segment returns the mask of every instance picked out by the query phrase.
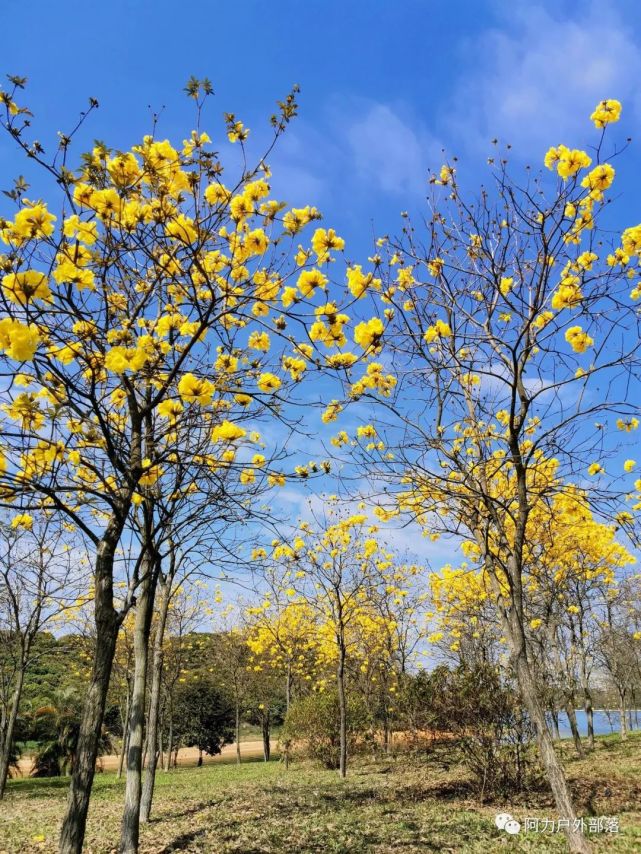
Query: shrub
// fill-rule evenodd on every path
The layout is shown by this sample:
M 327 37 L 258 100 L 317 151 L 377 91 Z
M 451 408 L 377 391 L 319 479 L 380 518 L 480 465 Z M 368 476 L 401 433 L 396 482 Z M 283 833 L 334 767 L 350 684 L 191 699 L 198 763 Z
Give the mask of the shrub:
M 337 769 L 339 765 L 340 742 L 339 707 L 337 690 L 325 692 L 312 693 L 294 702 L 287 714 L 281 736 L 281 743 L 288 743 L 294 746 L 304 755 L 320 762 L 328 769 Z M 359 697 L 350 697 L 347 702 L 347 727 L 348 753 L 353 754 L 364 742 L 371 725 L 371 721 L 364 700 Z
M 452 733 L 455 737 L 464 762 L 472 773 L 481 797 L 492 795 L 504 795 L 538 784 L 539 770 L 532 762 L 531 751 L 534 731 L 523 709 L 517 693 L 502 680 L 497 668 L 489 665 L 480 665 L 472 667 L 460 667 L 453 671 L 441 666 L 431 674 L 431 696 L 433 719 L 438 729 Z

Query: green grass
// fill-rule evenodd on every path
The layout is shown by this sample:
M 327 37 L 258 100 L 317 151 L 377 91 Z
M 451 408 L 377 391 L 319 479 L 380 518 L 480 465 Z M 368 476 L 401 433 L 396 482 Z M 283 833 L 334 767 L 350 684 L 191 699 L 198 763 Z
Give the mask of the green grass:
M 392 760 L 354 763 L 347 780 L 342 782 L 335 773 L 296 763 L 287 772 L 279 762 L 182 768 L 167 774 L 159 771 L 154 818 L 142 831 L 141 854 L 167 854 L 175 851 L 250 854 L 305 854 L 310 851 L 326 854 L 409 852 L 560 852 L 565 849 L 561 835 L 528 834 L 510 837 L 495 828 L 494 815 L 505 810 L 521 819 L 527 815 L 553 818 L 554 810 L 550 797 L 544 791 L 482 806 L 470 792 L 463 769 L 455 765 L 446 768 L 435 758 L 420 760 L 401 756 Z M 622 831 L 616 836 L 594 836 L 597 851 L 632 852 L 641 850 L 641 737 L 632 737 L 625 745 L 610 736 L 600 739 L 595 753 L 584 761 L 571 758 L 568 744 L 562 747 L 568 755 L 568 772 L 582 815 L 618 815 Z M 54 852 L 66 794 L 67 780 L 18 780 L 10 782 L 8 794 L 0 809 L 0 852 Z M 85 850 L 90 854 L 106 854 L 116 849 L 124 783 L 111 774 L 96 775 Z

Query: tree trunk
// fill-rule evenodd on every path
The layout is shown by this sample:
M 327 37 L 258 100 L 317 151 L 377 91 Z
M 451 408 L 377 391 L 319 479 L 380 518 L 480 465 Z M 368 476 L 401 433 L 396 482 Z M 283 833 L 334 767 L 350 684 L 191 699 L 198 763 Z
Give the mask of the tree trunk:
M 143 749 L 149 643 L 155 588 L 155 562 L 147 549 L 141 564 L 142 574 L 136 606 L 134 637 L 134 673 L 130 713 L 129 740 L 127 752 L 127 770 L 124 807 L 121 827 L 120 854 L 134 854 L 138 851 L 140 816 Z
M 147 749 L 146 768 L 142 794 L 140 818 L 144 822 L 148 822 L 150 816 L 154 790 L 156 769 L 159 755 L 158 746 L 158 726 L 164 651 L 163 647 L 166 621 L 169 604 L 171 586 L 171 582 L 168 578 L 161 588 L 163 593 L 158 614 L 158 622 L 154 642 L 154 653 L 152 667 L 152 675 L 147 732 Z M 159 754 L 162 756 L 162 747 Z
M 236 711 L 235 728 L 236 750 L 236 759 L 237 765 L 241 763 L 240 735 L 240 700 L 238 696 L 236 698 Z
M 202 748 L 199 748 L 199 751 L 197 763 L 197 767 L 202 767 L 203 763 L 203 753 Z
M 10 710 L 4 733 L 4 739 L 2 747 L 2 754 L 0 757 L 0 799 L 3 799 L 8 774 L 14 733 L 24 681 L 25 670 L 24 666 L 20 666 L 16 678 L 16 683 L 11 702 Z
M 589 749 L 593 750 L 595 745 L 594 728 L 594 714 L 592 697 L 589 689 L 586 685 L 584 688 L 584 706 L 587 724 L 587 734 Z
M 516 675 L 523 702 L 535 729 L 537 746 L 553 794 L 559 818 L 568 821 L 567 837 L 569 850 L 574 854 L 590 854 L 592 847 L 579 828 L 571 792 L 548 729 L 535 678 L 527 653 L 527 645 L 522 621 L 513 606 L 504 616 L 504 625 L 511 644 Z
M 170 705 L 169 715 L 170 713 L 169 724 L 168 738 L 167 759 L 165 769 L 166 773 L 170 771 L 172 762 L 172 754 L 173 732 L 173 711 Z
M 125 714 L 123 722 L 123 736 L 118 768 L 117 777 L 119 779 L 121 778 L 124 764 L 124 760 L 127 750 L 129 731 L 130 692 L 128 685 L 127 692 Z
M 95 650 L 91 677 L 84 704 L 66 810 L 62 825 L 60 839 L 60 854 L 81 854 L 83 845 L 89 803 L 99 748 L 106 701 L 119 626 L 118 615 L 113 606 L 113 561 L 115 549 L 123 526 L 113 520 L 98 548 L 95 567 Z
M 286 712 L 288 712 L 290 707 L 291 701 L 292 674 L 291 671 L 291 662 L 288 662 L 287 666 L 286 677 Z
M 269 712 L 262 717 L 262 735 L 263 747 L 264 761 L 269 763 L 271 750 L 270 739 L 270 714 Z
M 566 704 L 565 709 L 569 722 L 574 745 L 576 751 L 579 757 L 584 758 L 585 756 L 585 751 L 581 739 L 577 723 L 576 714 L 572 703 L 570 702 Z
M 337 670 L 337 683 L 340 721 L 339 722 L 339 741 L 340 745 L 339 762 L 339 773 L 342 779 L 346 777 L 347 769 L 347 714 L 345 684 L 345 652 L 344 645 L 340 644 L 339 659 Z
M 627 727 L 626 712 L 625 693 L 620 692 L 620 737 L 622 741 L 627 740 Z
M 560 741 L 559 720 L 558 710 L 554 709 L 550 709 L 550 715 L 552 723 L 553 736 L 556 741 Z

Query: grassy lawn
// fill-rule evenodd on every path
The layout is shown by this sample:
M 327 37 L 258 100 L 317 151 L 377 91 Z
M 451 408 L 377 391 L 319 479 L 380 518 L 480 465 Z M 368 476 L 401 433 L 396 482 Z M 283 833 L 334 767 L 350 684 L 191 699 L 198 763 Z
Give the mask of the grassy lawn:
M 222 764 L 159 773 L 154 820 L 142 830 L 141 853 L 166 854 L 173 851 L 251 854 L 321 852 L 331 854 L 358 852 L 498 852 L 564 851 L 562 836 L 538 833 L 509 836 L 495 828 L 494 815 L 505 810 L 521 821 L 525 816 L 554 817 L 552 801 L 544 791 L 502 802 L 480 805 L 468 789 L 464 771 L 458 766 L 446 767 L 434 759 L 421 760 L 402 757 L 375 763 L 355 762 L 346 781 L 341 781 L 336 774 L 303 764 L 293 764 L 287 772 L 280 763 L 249 762 L 239 767 Z M 568 757 L 568 771 L 582 815 L 619 816 L 620 834 L 592 836 L 597 851 L 635 852 L 641 850 L 641 738 L 634 736 L 624 745 L 612 737 L 600 738 L 595 754 L 582 762 Z M 0 807 L 0 852 L 55 852 L 58 826 L 64 806 L 67 780 L 12 780 L 6 799 Z M 116 851 L 124 783 L 111 774 L 98 774 L 96 780 L 88 827 L 86 852 L 105 854 Z

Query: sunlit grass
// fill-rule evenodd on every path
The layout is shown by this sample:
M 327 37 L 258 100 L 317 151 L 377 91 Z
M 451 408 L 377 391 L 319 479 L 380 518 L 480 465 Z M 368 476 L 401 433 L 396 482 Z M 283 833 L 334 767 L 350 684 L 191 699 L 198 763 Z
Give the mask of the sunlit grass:
M 545 791 L 524 794 L 506 804 L 502 801 L 481 805 L 469 790 L 464 770 L 456 764 L 446 770 L 434 759 L 412 759 L 402 756 L 395 759 L 354 763 L 347 780 L 342 782 L 335 773 L 296 763 L 287 772 L 279 761 L 181 768 L 168 774 L 159 772 L 153 821 L 142 830 L 141 852 L 241 852 L 245 854 L 292 852 L 410 852 L 449 851 L 479 854 L 496 850 L 563 852 L 563 840 L 558 834 L 509 837 L 496 829 L 493 818 L 498 811 L 510 811 L 520 820 L 527 816 L 554 817 L 551 799 Z M 568 755 L 568 773 L 583 815 L 618 815 L 621 834 L 596 839 L 597 850 L 632 852 L 641 849 L 641 738 L 635 734 L 623 745 L 614 736 L 600 737 L 595 754 L 582 761 L 571 759 L 567 742 L 563 748 Z M 0 810 L 0 852 L 55 852 L 58 825 L 64 807 L 67 779 L 11 781 L 7 798 Z M 124 783 L 113 774 L 96 775 L 85 850 L 94 854 L 114 851 L 118 835 Z

